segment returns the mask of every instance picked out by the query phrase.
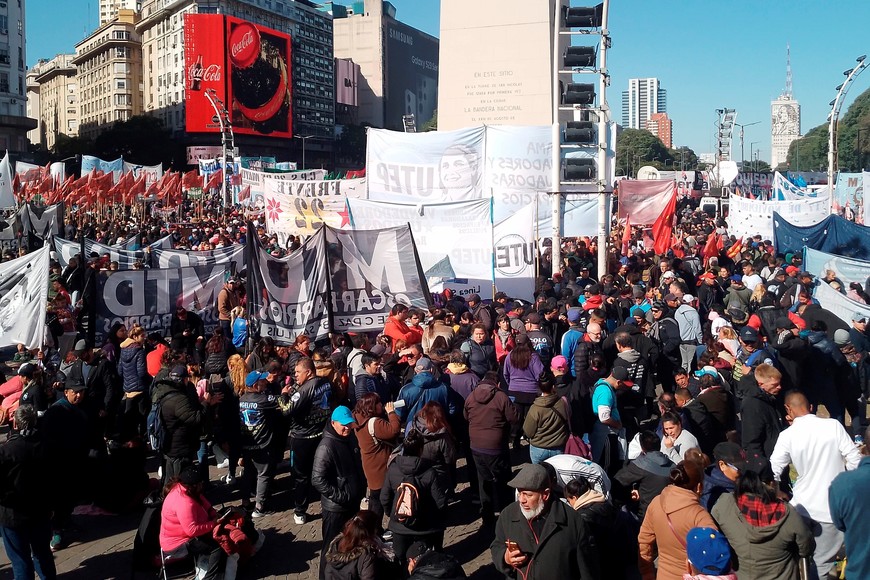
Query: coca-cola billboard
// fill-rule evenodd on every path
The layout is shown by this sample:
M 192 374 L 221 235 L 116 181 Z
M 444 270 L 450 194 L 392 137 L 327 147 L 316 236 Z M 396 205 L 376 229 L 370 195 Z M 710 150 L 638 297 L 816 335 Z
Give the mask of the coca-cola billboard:
M 220 132 L 220 124 L 205 93 L 210 92 L 229 109 L 234 133 L 287 138 L 292 137 L 291 80 L 291 40 L 288 35 L 237 18 L 213 14 L 186 14 L 185 19 L 185 47 L 186 131 L 191 132 Z

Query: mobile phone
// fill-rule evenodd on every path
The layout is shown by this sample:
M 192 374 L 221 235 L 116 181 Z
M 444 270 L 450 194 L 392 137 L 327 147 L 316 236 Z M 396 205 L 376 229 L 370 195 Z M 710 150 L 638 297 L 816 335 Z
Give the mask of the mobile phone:
M 518 543 L 514 541 L 510 540 L 506 540 L 505 543 L 507 550 L 512 551 L 517 551 L 520 549 Z

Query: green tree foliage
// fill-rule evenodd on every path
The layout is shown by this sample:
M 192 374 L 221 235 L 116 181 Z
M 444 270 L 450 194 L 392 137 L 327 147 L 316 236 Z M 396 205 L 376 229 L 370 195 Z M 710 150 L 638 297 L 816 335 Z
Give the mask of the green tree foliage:
M 635 176 L 639 168 L 644 165 L 652 165 L 663 167 L 666 159 L 672 158 L 669 151 L 659 138 L 648 131 L 633 129 L 624 129 L 617 138 L 616 157 L 616 165 L 617 175 L 626 175 Z
M 859 171 L 870 164 L 870 88 L 858 96 L 838 122 L 838 170 Z M 828 139 L 828 126 L 827 122 L 808 131 L 803 137 L 792 142 L 789 149 L 786 166 L 778 169 L 786 169 L 806 171 L 827 169 Z
M 432 118 L 424 123 L 420 130 L 422 132 L 437 131 L 437 119 L 438 113 L 436 108 L 433 114 Z

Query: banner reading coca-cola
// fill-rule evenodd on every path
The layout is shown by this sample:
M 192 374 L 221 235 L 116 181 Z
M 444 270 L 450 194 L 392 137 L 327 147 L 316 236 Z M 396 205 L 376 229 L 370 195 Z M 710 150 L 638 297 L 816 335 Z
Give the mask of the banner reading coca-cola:
M 220 132 L 220 122 L 205 93 L 212 91 L 212 95 L 223 102 L 230 112 L 233 129 L 236 134 L 266 135 L 285 138 L 292 137 L 291 90 L 291 38 L 286 34 L 236 18 L 217 14 L 185 14 L 185 54 L 186 130 L 190 132 Z

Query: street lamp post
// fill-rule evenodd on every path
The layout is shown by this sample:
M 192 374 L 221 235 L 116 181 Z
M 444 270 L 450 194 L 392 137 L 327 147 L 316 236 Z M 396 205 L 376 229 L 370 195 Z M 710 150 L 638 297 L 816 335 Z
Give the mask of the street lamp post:
M 753 146 L 756 144 L 760 143 L 760 141 L 750 142 L 750 160 L 752 164 L 753 156 Z M 745 167 L 741 163 L 741 171 L 745 171 Z M 757 167 L 757 166 L 756 166 L 751 170 L 756 173 Z M 742 155 L 742 150 L 741 153 Z
M 747 124 L 734 123 L 735 125 L 740 127 L 740 132 L 741 156 L 741 170 L 744 170 L 745 161 L 744 152 L 744 128 L 750 126 L 755 125 L 760 123 L 760 121 L 756 121 L 758 122 L 746 123 Z M 750 157 L 752 156 L 750 151 Z
M 828 167 L 827 178 L 828 186 L 833 192 L 834 182 L 834 173 L 837 168 L 838 161 L 837 142 L 837 135 L 839 114 L 846 94 L 851 84 L 854 80 L 867 66 L 866 55 L 862 55 L 856 59 L 857 65 L 847 70 L 843 73 L 846 78 L 844 82 L 835 88 L 837 92 L 835 99 L 830 103 L 831 111 L 828 116 L 829 128 L 828 151 Z
M 293 138 L 301 139 L 302 143 L 302 170 L 306 169 L 306 141 L 310 139 L 318 139 L 320 136 L 312 135 L 294 135 Z
M 215 117 L 218 121 L 221 132 L 221 139 L 222 153 L 221 168 L 224 173 L 221 185 L 221 197 L 225 210 L 228 206 L 227 199 L 227 177 L 226 173 L 228 169 L 227 160 L 227 153 L 228 145 L 234 149 L 234 138 L 230 116 L 224 102 L 218 97 L 215 89 L 207 89 L 204 94 L 207 99 L 215 111 Z

